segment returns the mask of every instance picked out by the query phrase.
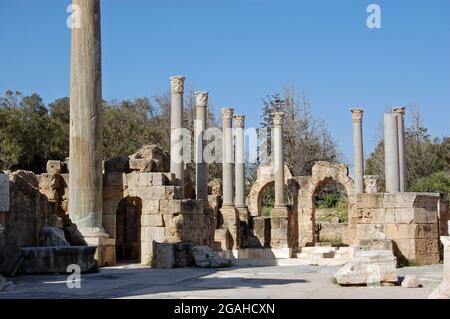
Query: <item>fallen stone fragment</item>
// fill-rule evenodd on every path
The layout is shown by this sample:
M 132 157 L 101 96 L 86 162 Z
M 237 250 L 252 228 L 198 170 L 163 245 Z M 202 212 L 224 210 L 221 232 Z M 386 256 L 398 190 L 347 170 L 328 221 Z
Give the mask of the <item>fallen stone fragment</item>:
M 219 257 L 210 247 L 206 246 L 195 246 L 192 250 L 193 252 L 195 263 L 198 267 L 209 268 L 216 268 L 231 267 L 231 260 L 227 258 Z
M 382 251 L 362 251 L 357 253 L 354 259 L 352 259 L 335 273 L 334 277 L 339 285 L 370 285 L 382 283 L 396 283 L 398 280 L 396 269 L 396 259 L 391 251 L 380 250 Z
M 407 288 L 420 288 L 421 286 L 418 279 L 416 275 L 408 274 L 407 274 L 401 284 L 402 287 Z

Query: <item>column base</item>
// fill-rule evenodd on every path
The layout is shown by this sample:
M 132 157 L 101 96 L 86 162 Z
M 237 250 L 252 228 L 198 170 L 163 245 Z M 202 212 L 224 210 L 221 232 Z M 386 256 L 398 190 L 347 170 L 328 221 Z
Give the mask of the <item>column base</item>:
M 289 210 L 287 206 L 276 205 L 272 210 L 270 214 L 270 248 L 287 248 L 290 246 L 289 233 Z
M 84 227 L 78 229 L 82 235 L 88 246 L 98 246 L 94 257 L 99 267 L 110 266 L 115 265 L 116 261 L 115 248 L 115 238 L 109 238 L 109 236 L 102 227 Z
M 222 229 L 228 230 L 229 236 L 225 236 L 221 239 L 227 241 L 223 243 L 222 242 L 221 247 L 225 247 L 229 250 L 234 249 L 238 249 L 240 245 L 240 225 L 239 212 L 234 206 L 230 205 L 224 205 L 220 210 L 223 220 Z
M 289 214 L 289 209 L 287 205 L 275 205 L 272 209 L 270 213 L 270 217 L 277 218 L 288 218 Z

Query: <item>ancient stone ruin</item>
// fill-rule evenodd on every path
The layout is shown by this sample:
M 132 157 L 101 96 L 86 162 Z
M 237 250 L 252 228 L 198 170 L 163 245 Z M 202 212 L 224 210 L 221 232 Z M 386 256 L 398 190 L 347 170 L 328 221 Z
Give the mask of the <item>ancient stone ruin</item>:
M 67 265 L 77 263 L 86 273 L 98 267 L 125 262 L 135 262 L 161 268 L 184 267 L 196 264 L 221 267 L 230 264 L 277 264 L 277 259 L 303 259 L 305 263 L 328 259 L 338 264 L 349 262 L 336 276 L 339 283 L 348 284 L 367 282 L 396 282 L 395 263 L 406 262 L 421 265 L 439 263 L 443 250 L 438 238 L 448 235 L 448 204 L 439 194 L 406 192 L 407 182 L 404 148 L 403 108 L 396 108 L 384 117 L 386 192 L 379 192 L 379 176 L 364 176 L 363 139 L 362 129 L 363 109 L 352 108 L 354 152 L 354 176 L 350 178 L 348 165 L 316 162 L 310 176 L 292 176 L 283 159 L 283 113 L 273 113 L 273 155 L 271 165 L 259 166 L 257 179 L 246 197 L 244 184 L 245 115 L 234 115 L 234 108 L 222 108 L 222 181 L 208 181 L 208 166 L 202 157 L 205 140 L 202 136 L 207 127 L 208 92 L 196 92 L 197 118 L 195 151 L 196 165 L 195 193 L 189 177 L 185 176 L 185 164 L 182 157 L 172 150 L 182 141 L 184 76 L 170 77 L 171 95 L 171 155 L 156 145 L 146 145 L 134 154 L 102 162 L 101 135 L 101 70 L 99 4 L 88 6 L 79 0 L 84 28 L 72 29 L 70 158 L 66 161 L 48 161 L 47 173 L 38 175 L 24 170 L 0 175 L 0 272 L 10 275 L 39 272 L 64 272 Z M 348 197 L 348 221 L 337 226 L 321 226 L 341 233 L 342 247 L 318 246 L 318 226 L 315 220 L 314 196 L 320 186 L 331 181 L 340 184 Z M 262 214 L 261 195 L 270 184 L 274 186 L 275 204 L 268 217 Z M 448 237 L 443 237 L 446 255 L 446 279 L 440 291 L 448 291 Z M 369 279 L 375 266 L 380 277 Z M 292 195 L 291 202 L 287 201 L 285 189 Z

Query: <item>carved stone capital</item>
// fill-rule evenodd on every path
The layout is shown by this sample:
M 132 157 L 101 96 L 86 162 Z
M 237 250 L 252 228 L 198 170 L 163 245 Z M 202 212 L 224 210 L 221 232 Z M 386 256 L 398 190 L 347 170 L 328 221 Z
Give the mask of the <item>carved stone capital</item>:
M 171 92 L 174 93 L 183 93 L 184 91 L 184 85 L 185 77 L 183 76 L 172 76 L 171 78 L 170 76 L 171 88 Z
M 208 103 L 208 92 L 195 92 L 196 104 L 196 106 L 206 107 Z
M 234 111 L 234 108 L 222 108 L 221 111 L 222 118 L 223 120 L 227 120 L 232 119 Z
M 405 116 L 405 110 L 406 108 L 402 106 L 397 106 L 399 107 L 394 107 L 393 110 L 393 112 L 399 114 L 403 117 Z
M 242 128 L 244 128 L 245 124 L 245 115 L 236 115 L 234 116 L 235 122 L 235 127 Z
M 284 112 L 275 112 L 273 113 L 272 114 L 273 120 L 273 124 L 276 125 L 283 125 Z
M 360 122 L 362 121 L 363 117 L 364 110 L 360 108 L 352 108 L 351 110 L 352 114 L 352 118 L 353 122 Z

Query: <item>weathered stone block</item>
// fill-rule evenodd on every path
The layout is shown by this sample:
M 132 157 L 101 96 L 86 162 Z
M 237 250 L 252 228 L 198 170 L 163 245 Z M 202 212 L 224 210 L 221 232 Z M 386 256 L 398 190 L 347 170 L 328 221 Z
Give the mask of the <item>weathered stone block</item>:
M 159 214 L 160 212 L 160 201 L 158 200 L 151 199 L 147 199 L 142 201 L 142 213 L 143 215 L 148 214 Z
M 127 178 L 126 174 L 119 172 L 111 172 L 109 173 L 105 173 L 103 177 L 103 185 L 108 186 L 121 186 L 125 188 L 127 185 Z
M 153 160 L 141 159 L 136 159 L 130 158 L 129 162 L 129 166 L 130 170 L 133 170 L 141 172 L 151 172 L 154 164 Z
M 168 202 L 169 204 L 169 213 L 175 214 L 176 213 L 181 213 L 182 211 L 182 200 L 178 199 L 173 199 Z
M 46 169 L 47 173 L 54 174 L 59 174 L 63 173 L 63 169 L 62 162 L 58 160 L 49 160 L 48 162 L 47 160 Z
M 153 173 L 139 173 L 138 176 L 138 187 L 149 187 L 153 185 Z
M 70 246 L 70 245 L 66 238 L 63 230 L 59 228 L 53 227 L 43 227 L 40 233 L 40 246 L 47 246 L 51 247 L 58 246 Z
M 155 268 L 173 268 L 175 264 L 175 258 L 174 249 L 172 244 L 164 243 L 153 242 L 154 246 L 153 250 L 154 252 L 155 262 L 154 264 Z
M 160 227 L 164 226 L 164 223 L 162 214 L 148 214 L 144 215 L 141 215 L 141 226 L 147 227 L 146 226 Z
M 170 185 L 170 182 L 166 174 L 164 173 L 152 173 L 152 185 L 155 186 L 165 186 Z
M 232 262 L 228 259 L 218 256 L 210 247 L 206 246 L 197 246 L 192 248 L 193 255 L 194 257 L 195 263 L 198 267 L 209 268 L 215 268 L 230 267 Z
M 155 241 L 160 242 L 164 242 L 165 240 L 165 228 L 163 227 L 142 227 L 141 230 L 141 240 L 143 241 L 150 242 Z
M 357 193 L 359 194 L 354 194 L 355 201 L 355 205 L 357 208 L 361 208 L 363 209 L 367 208 L 371 209 L 372 208 L 383 208 L 383 198 L 384 194 L 382 193 Z
M 386 236 L 384 232 L 384 225 L 382 224 L 359 224 L 356 226 L 357 234 L 357 238 L 360 240 L 381 240 L 386 239 Z
M 370 251 L 368 252 L 361 252 L 356 255 L 356 257 L 351 260 L 340 269 L 334 276 L 334 277 L 340 285 L 367 285 L 378 284 L 382 282 L 395 283 L 398 281 L 396 269 L 396 259 L 390 251 Z

